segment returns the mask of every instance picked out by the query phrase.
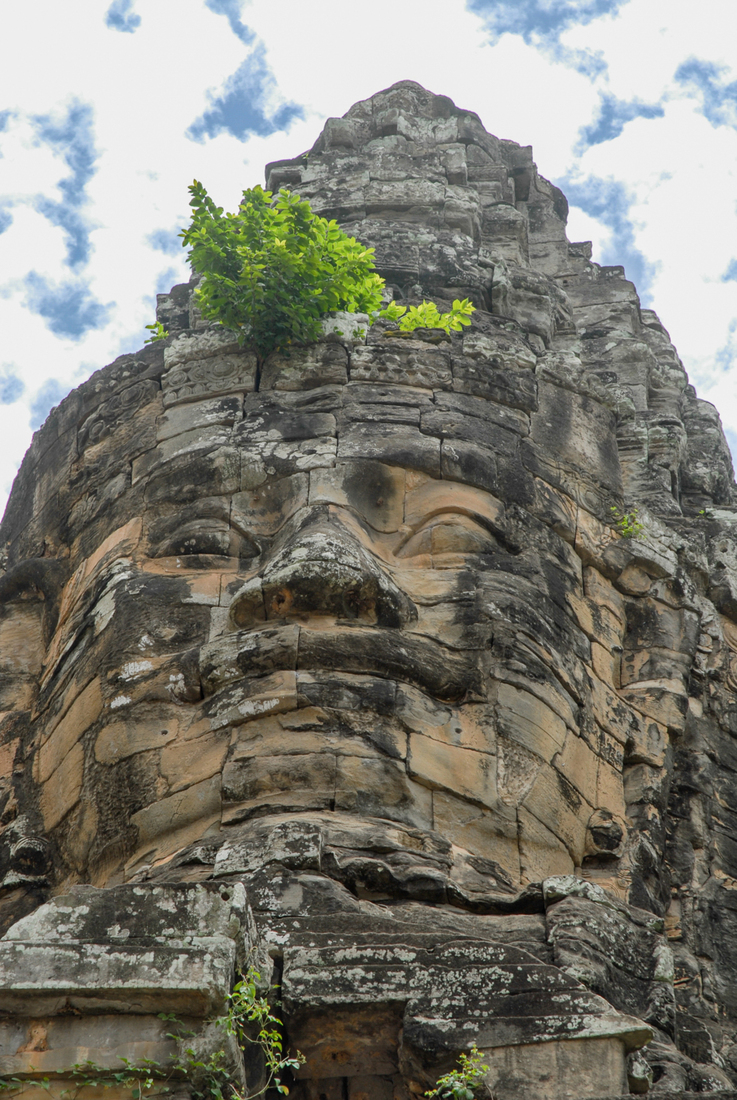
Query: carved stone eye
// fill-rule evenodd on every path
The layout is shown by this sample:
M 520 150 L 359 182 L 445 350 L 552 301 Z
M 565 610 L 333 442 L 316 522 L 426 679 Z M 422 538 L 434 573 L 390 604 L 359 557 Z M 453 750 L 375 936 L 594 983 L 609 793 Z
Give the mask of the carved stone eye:
M 458 553 L 481 554 L 489 552 L 497 548 L 497 543 L 490 534 L 476 525 L 470 526 L 461 523 L 450 522 L 434 524 L 431 534 L 431 551 L 434 555 L 446 553 Z
M 166 548 L 171 554 L 178 555 L 205 554 L 212 555 L 228 555 L 230 543 L 230 532 L 226 530 L 211 530 L 193 531 L 185 532 L 171 540 Z
M 446 554 L 488 554 L 498 551 L 499 545 L 493 535 L 478 523 L 463 515 L 442 515 L 411 536 L 398 553 L 397 557 L 406 558 L 427 554 L 437 557 Z
M 259 548 L 251 540 L 222 521 L 206 519 L 194 521 L 181 526 L 153 545 L 150 556 L 155 558 L 172 557 L 216 556 L 249 560 L 259 555 Z

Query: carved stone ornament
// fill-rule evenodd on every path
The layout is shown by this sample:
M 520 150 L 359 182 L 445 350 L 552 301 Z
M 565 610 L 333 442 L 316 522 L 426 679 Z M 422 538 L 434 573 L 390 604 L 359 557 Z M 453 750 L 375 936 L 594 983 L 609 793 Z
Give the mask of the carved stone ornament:
M 476 1042 L 495 1100 L 547 1100 L 729 1092 L 737 1081 L 737 490 L 717 411 L 695 395 L 666 331 L 620 268 L 593 264 L 590 245 L 566 240 L 566 197 L 538 173 L 531 150 L 488 134 L 475 114 L 405 81 L 329 120 L 310 154 L 267 166 L 267 187 L 289 186 L 367 245 L 398 302 L 474 300 L 473 325 L 447 338 L 433 329 L 398 335 L 387 323 L 343 315 L 326 320 L 323 340 L 272 355 L 264 362 L 196 310 L 194 281 L 158 298 L 169 337 L 100 370 L 62 402 L 32 440 L 0 530 L 5 566 L 0 583 L 0 1067 L 28 1099 L 88 1094 L 74 1066 L 170 1065 L 182 1052 L 165 1017 L 177 1016 L 200 1060 L 218 1056 L 243 1096 L 261 1088 L 263 1064 L 217 1025 L 237 976 L 254 966 L 264 987 L 277 985 L 286 1046 L 307 1060 L 285 1079 L 294 1100 L 418 1100 Z M 195 1070 L 174 1073 L 175 1096 L 203 1095 Z M 122 1100 L 132 1089 L 118 1078 L 104 1096 Z

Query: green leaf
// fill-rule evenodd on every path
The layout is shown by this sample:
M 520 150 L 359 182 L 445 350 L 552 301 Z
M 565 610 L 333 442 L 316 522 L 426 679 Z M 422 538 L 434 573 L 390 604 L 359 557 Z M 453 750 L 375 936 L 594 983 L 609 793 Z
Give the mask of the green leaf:
M 194 270 L 204 278 L 197 292 L 197 301 L 205 319 L 217 321 L 238 334 L 239 341 L 252 347 L 261 359 L 274 350 L 318 338 L 322 317 L 334 310 L 365 313 L 398 322 L 406 332 L 420 326 L 460 329 L 474 308 L 468 300 L 454 302 L 452 313 L 441 315 L 433 302 L 409 310 L 393 302 L 380 311 L 384 281 L 374 269 L 374 250 L 346 235 L 334 220 L 329 221 L 313 213 L 308 202 L 283 188 L 276 197 L 258 186 L 244 191 L 236 213 L 226 213 L 212 201 L 200 181 L 190 184 L 192 223 L 181 235 Z

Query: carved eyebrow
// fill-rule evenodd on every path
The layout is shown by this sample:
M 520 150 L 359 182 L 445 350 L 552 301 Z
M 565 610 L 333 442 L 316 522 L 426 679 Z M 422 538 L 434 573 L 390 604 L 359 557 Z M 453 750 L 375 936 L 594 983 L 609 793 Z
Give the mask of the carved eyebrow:
M 221 498 L 208 498 L 180 508 L 174 512 L 148 520 L 145 531 L 145 555 L 151 559 L 190 553 L 229 554 L 224 548 L 200 550 L 173 549 L 173 545 L 186 540 L 198 539 L 201 543 L 207 539 L 228 538 L 234 533 L 242 540 L 244 536 L 230 520 L 231 505 L 229 497 Z
M 482 529 L 496 541 L 502 549 L 508 553 L 516 555 L 520 552 L 520 547 L 511 541 L 500 525 L 494 523 L 488 515 L 482 515 L 471 507 L 445 505 L 439 507 L 428 515 L 423 516 L 413 529 L 407 533 L 395 550 L 395 554 L 399 554 L 406 544 L 426 527 L 433 526 L 445 516 L 463 518 L 467 519 Z
M 444 514 L 455 515 L 461 515 L 487 525 L 493 522 L 488 515 L 486 515 L 468 505 L 455 504 L 440 505 L 427 513 L 423 518 L 419 526 L 424 522 Z
M 156 558 L 171 556 L 180 556 L 189 554 L 248 558 L 259 556 L 261 549 L 254 537 L 237 524 L 229 523 L 227 519 L 215 519 L 208 517 L 201 520 L 192 520 L 181 524 L 166 532 L 158 542 L 149 544 L 149 557 Z M 228 545 L 217 545 L 219 537 L 223 537 Z M 210 539 L 211 549 L 197 549 L 207 544 Z M 192 545 L 187 549 L 187 542 Z
M 413 521 L 420 524 L 428 519 L 444 512 L 453 512 L 466 515 L 495 530 L 503 524 L 506 508 L 502 502 L 486 491 L 463 485 L 459 483 L 445 482 L 426 485 L 405 495 L 405 522 L 412 527 Z
M 495 537 L 498 532 L 492 528 L 489 519 L 462 507 L 455 507 L 447 505 L 439 508 L 430 514 L 424 516 L 405 535 L 397 548 L 397 553 L 413 538 L 427 527 L 433 526 L 442 521 L 444 517 L 467 519 Z
M 230 498 L 211 497 L 178 507 L 176 511 L 153 517 L 147 517 L 146 532 L 148 543 L 158 542 L 191 523 L 221 523 L 228 524 L 231 510 Z
M 438 521 L 442 516 L 455 517 L 462 517 L 476 523 L 496 536 L 504 537 L 500 527 L 492 521 L 488 515 L 483 515 L 472 508 L 461 505 L 443 505 L 423 516 L 412 528 L 410 537 L 422 530 L 425 526 Z

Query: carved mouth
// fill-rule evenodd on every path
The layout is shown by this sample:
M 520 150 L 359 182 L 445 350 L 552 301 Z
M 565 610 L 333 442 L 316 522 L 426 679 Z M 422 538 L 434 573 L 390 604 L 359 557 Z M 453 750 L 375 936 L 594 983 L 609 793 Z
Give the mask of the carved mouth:
M 253 681 L 275 672 L 323 671 L 369 675 L 392 679 L 418 687 L 434 698 L 447 702 L 458 702 L 470 697 L 481 700 L 483 678 L 477 650 L 460 654 L 425 636 L 377 627 L 354 626 L 314 630 L 296 623 L 286 623 L 281 625 L 225 635 L 202 648 L 200 655 L 200 672 L 205 698 L 243 681 Z

